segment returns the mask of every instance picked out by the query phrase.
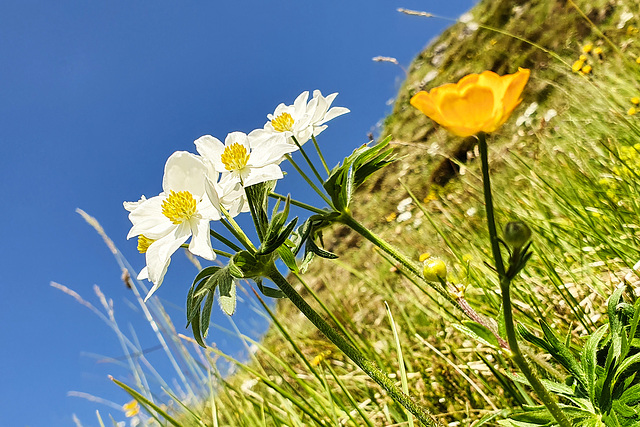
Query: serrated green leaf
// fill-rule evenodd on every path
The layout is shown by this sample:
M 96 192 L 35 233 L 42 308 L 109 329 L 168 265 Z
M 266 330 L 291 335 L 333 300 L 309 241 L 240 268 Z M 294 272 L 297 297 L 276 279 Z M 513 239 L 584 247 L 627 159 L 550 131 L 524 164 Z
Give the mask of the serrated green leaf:
M 263 294 L 264 295 L 268 297 L 275 298 L 280 298 L 278 299 L 286 298 L 286 294 L 285 294 L 279 289 L 269 287 L 264 285 L 262 281 L 260 280 L 261 281 L 256 281 L 256 283 L 258 287 Z
M 587 382 L 584 371 L 577 360 L 569 349 L 563 342 L 557 339 L 557 338 L 549 326 L 544 320 L 540 320 L 540 325 L 545 336 L 546 341 L 550 346 L 548 350 L 555 360 L 561 364 L 580 382 L 582 386 L 586 388 L 586 384 Z

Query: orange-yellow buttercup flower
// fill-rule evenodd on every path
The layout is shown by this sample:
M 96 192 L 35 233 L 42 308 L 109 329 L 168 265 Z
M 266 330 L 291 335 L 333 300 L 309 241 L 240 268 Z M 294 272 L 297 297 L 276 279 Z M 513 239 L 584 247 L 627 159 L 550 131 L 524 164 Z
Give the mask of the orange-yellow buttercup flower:
M 430 92 L 422 91 L 412 97 L 410 103 L 426 115 L 456 135 L 464 137 L 469 136 L 482 132 L 492 132 L 499 128 L 509 117 L 522 100 L 520 96 L 529 78 L 530 70 L 521 68 L 515 74 L 500 76 L 491 71 L 486 71 L 480 74 L 471 74 L 464 77 L 457 83 L 453 83 L 434 88 Z

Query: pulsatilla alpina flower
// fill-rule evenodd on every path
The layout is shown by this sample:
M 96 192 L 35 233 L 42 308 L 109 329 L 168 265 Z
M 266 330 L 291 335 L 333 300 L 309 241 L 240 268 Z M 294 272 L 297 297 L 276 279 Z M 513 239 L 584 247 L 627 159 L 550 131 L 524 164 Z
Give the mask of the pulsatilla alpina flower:
M 279 104 L 273 114 L 267 114 L 268 120 L 263 129 L 257 129 L 251 132 L 250 136 L 258 143 L 262 143 L 274 137 L 279 140 L 294 145 L 293 137 L 301 145 L 307 142 L 312 136 L 317 136 L 327 128 L 326 122 L 351 111 L 344 107 L 331 107 L 332 103 L 338 94 L 334 93 L 324 97 L 319 90 L 314 90 L 312 99 L 308 102 L 309 92 L 305 91 L 298 96 L 292 105 Z
M 284 155 L 297 150 L 297 146 L 280 141 L 274 141 L 268 144 L 253 144 L 252 138 L 241 132 L 231 132 L 225 139 L 224 144 L 215 137 L 208 135 L 200 137 L 195 143 L 197 151 L 206 161 L 211 163 L 216 171 L 221 171 L 220 185 L 224 185 L 230 182 L 239 182 L 244 187 L 267 181 L 280 179 L 284 176 L 278 164 L 279 164 Z
M 171 255 L 191 237 L 188 249 L 193 254 L 209 260 L 216 259 L 211 244 L 209 230 L 209 221 L 220 219 L 220 211 L 211 203 L 205 187 L 207 168 L 201 158 L 188 152 L 175 152 L 166 162 L 163 180 L 163 191 L 160 195 L 147 199 L 143 198 L 137 202 L 124 202 L 125 209 L 130 211 L 129 218 L 133 225 L 127 238 L 139 236 L 138 248 L 141 253 L 145 253 L 147 266 L 138 274 L 138 279 L 149 279 L 154 285 L 146 297 L 147 300 L 161 285 L 169 264 Z
M 510 75 L 500 76 L 488 70 L 480 74 L 471 74 L 464 77 L 457 83 L 444 85 L 433 89 L 429 92 L 423 91 L 419 92 L 411 98 L 411 104 L 432 119 L 456 135 L 464 137 L 469 136 L 482 132 L 492 132 L 499 128 L 509 117 L 522 100 L 520 96 L 530 75 L 530 70 L 520 68 L 518 72 Z

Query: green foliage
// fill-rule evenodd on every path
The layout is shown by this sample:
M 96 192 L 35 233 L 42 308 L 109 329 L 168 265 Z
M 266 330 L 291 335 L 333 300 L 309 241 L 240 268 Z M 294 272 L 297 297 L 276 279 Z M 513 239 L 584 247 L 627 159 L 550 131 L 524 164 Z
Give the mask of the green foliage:
M 622 300 L 623 287 L 616 290 L 610 298 L 607 307 L 609 323 L 602 326 L 587 338 L 580 354 L 576 354 L 570 347 L 558 339 L 550 328 L 543 320 L 540 324 L 545 338 L 538 338 L 524 328 L 519 329 L 524 339 L 548 352 L 570 374 L 563 383 L 555 383 L 548 381 L 549 388 L 569 403 L 562 406 L 563 411 L 570 417 L 574 426 L 613 426 L 628 427 L 640 425 L 640 379 L 637 374 L 640 366 L 640 356 L 639 335 L 637 328 L 640 317 L 640 299 L 630 311 L 630 305 Z M 546 426 L 556 425 L 547 410 L 542 406 L 532 406 L 510 415 L 508 420 L 501 421 L 502 425 L 523 427 Z M 517 380 L 527 383 L 521 377 Z
M 337 212 L 348 212 L 351 201 L 354 193 L 371 175 L 394 161 L 391 155 L 393 150 L 389 146 L 390 136 L 375 145 L 371 147 L 364 145 L 358 148 L 349 156 L 345 158 L 342 164 L 335 167 L 331 172 L 328 178 L 322 185 L 331 199 L 333 206 Z

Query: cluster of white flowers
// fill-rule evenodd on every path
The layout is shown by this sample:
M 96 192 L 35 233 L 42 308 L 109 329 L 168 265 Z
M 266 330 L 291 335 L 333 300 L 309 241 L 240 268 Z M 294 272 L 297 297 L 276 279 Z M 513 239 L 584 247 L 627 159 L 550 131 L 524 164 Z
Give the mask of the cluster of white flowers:
M 300 146 L 326 129 L 326 122 L 350 111 L 342 107 L 330 107 L 337 93 L 324 97 L 317 89 L 309 102 L 309 92 L 304 92 L 296 98 L 293 105 L 279 104 L 274 113 L 267 116 L 268 120 L 263 129 L 254 130 L 247 135 L 241 132 L 233 132 L 227 135 L 224 144 L 214 136 L 206 135 L 195 140 L 197 155 L 184 151 L 177 151 L 166 161 L 161 194 L 148 199 L 143 196 L 138 202 L 123 202 L 133 225 L 126 238 L 138 237 L 138 250 L 146 255 L 146 265 L 138 275 L 138 279 L 148 279 L 154 284 L 145 299 L 150 297 L 162 283 L 173 253 L 191 238 L 187 249 L 193 254 L 208 260 L 215 260 L 215 255 L 210 238 L 209 222 L 221 219 L 223 209 L 232 217 L 249 210 L 244 188 L 258 183 L 280 179 L 284 175 L 279 165 L 288 154 L 298 150 Z

